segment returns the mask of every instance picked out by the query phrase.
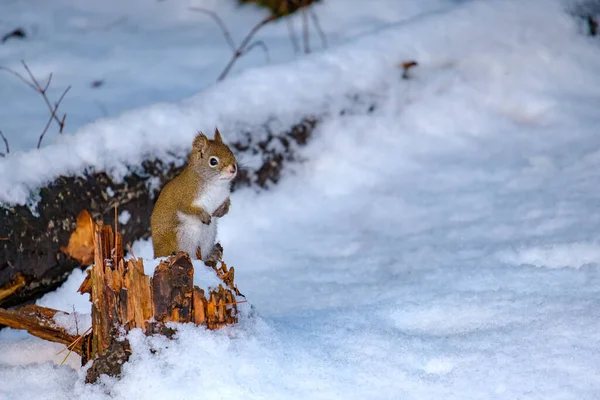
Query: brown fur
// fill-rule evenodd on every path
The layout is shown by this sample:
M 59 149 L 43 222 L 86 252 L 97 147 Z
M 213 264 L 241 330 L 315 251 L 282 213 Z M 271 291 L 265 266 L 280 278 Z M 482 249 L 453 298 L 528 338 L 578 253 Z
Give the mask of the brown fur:
M 175 252 L 179 251 L 176 233 L 176 228 L 179 221 L 177 216 L 178 212 L 196 216 L 205 224 L 210 223 L 211 217 L 222 217 L 229 211 L 230 203 L 229 198 L 210 216 L 203 208 L 192 205 L 194 200 L 221 172 L 229 170 L 233 164 L 237 169 L 235 157 L 227 145 L 223 143 L 220 133 L 216 130 L 214 140 L 209 140 L 202 132 L 194 139 L 193 148 L 186 167 L 183 172 L 165 185 L 160 194 L 154 207 L 151 219 L 152 240 L 155 258 L 168 256 Z M 211 156 L 219 157 L 219 165 L 213 169 L 208 164 Z

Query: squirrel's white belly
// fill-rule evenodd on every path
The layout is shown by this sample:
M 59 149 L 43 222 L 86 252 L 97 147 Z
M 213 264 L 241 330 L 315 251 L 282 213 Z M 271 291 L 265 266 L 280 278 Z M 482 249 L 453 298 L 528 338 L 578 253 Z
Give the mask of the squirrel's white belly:
M 201 249 L 202 258 L 206 259 L 212 250 L 216 240 L 217 230 L 217 222 L 218 218 L 213 216 L 210 224 L 204 224 L 195 216 L 178 213 L 178 217 L 180 222 L 177 228 L 177 237 L 179 248 L 186 252 L 193 258 L 195 257 L 197 248 Z M 199 189 L 199 194 L 194 201 L 193 205 L 202 208 L 211 215 L 227 198 L 230 194 L 230 181 L 218 181 L 203 190 Z
M 178 248 L 188 253 L 190 257 L 195 258 L 197 248 L 200 248 L 203 260 L 210 254 L 215 243 L 217 231 L 217 222 L 218 218 L 213 217 L 210 224 L 204 224 L 195 216 L 178 213 L 180 222 L 177 228 L 177 234 Z
M 222 181 L 218 181 L 202 190 L 199 190 L 199 195 L 194 200 L 192 204 L 195 206 L 203 208 L 207 212 L 212 215 L 217 208 L 225 201 L 230 194 L 230 182 L 224 180 Z

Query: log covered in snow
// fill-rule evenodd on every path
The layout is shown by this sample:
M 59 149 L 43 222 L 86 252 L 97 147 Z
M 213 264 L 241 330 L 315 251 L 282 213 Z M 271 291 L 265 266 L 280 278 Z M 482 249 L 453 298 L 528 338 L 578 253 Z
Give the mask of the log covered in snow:
M 0 307 L 6 308 L 27 303 L 56 288 L 63 283 L 74 268 L 90 265 L 92 257 L 75 237 L 75 246 L 69 247 L 75 231 L 89 218 L 109 224 L 113 224 L 115 206 L 118 210 L 120 223 L 118 229 L 124 244 L 129 244 L 136 240 L 149 237 L 149 223 L 153 205 L 161 188 L 183 170 L 184 155 L 179 162 L 166 163 L 158 159 L 147 159 L 139 165 L 132 165 L 122 180 L 114 179 L 109 173 L 102 171 L 86 171 L 77 176 L 62 176 L 37 191 L 35 205 L 13 205 L 0 203 Z M 317 123 L 315 118 L 307 117 L 284 132 L 273 132 L 267 129 L 263 134 L 243 132 L 237 136 L 244 138 L 230 145 L 238 158 L 258 160 L 251 165 L 242 165 L 233 189 L 243 186 L 253 186 L 264 188 L 278 181 L 283 167 L 287 162 L 297 159 L 297 149 L 308 141 Z M 86 209 L 90 216 L 81 215 Z

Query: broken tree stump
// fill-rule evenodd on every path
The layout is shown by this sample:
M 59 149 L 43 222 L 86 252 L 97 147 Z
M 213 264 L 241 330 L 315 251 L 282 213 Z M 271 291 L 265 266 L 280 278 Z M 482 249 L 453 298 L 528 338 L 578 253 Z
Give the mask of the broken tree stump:
M 174 331 L 165 325 L 170 322 L 187 323 L 193 322 L 198 325 L 204 325 L 209 329 L 215 329 L 237 322 L 237 302 L 235 294 L 239 292 L 235 286 L 231 274 L 227 275 L 226 289 L 222 285 L 209 290 L 208 300 L 203 290 L 193 284 L 194 267 L 188 253 L 180 252 L 164 260 L 156 267 L 152 279 L 144 273 L 143 263 L 141 259 L 124 260 L 123 255 L 122 240 L 119 233 L 113 234 L 111 226 L 95 225 L 94 244 L 94 265 L 79 289 L 80 293 L 90 293 L 92 305 L 92 319 L 91 348 L 85 358 L 95 360 L 86 377 L 86 382 L 95 382 L 101 374 L 119 375 L 123 362 L 127 361 L 130 351 L 127 343 L 119 340 L 123 333 L 139 327 L 147 334 L 160 334 L 171 336 Z M 221 270 L 227 271 L 226 265 L 221 261 Z
M 82 357 L 82 365 L 93 359 L 91 367 L 87 370 L 86 382 L 94 382 L 103 374 L 119 376 L 123 363 L 128 360 L 131 350 L 124 334 L 133 329 L 140 328 L 148 335 L 159 334 L 171 337 L 175 331 L 169 322 L 201 324 L 209 329 L 215 329 L 238 322 L 238 303 L 237 296 L 242 296 L 233 281 L 233 268 L 229 269 L 220 259 L 212 267 L 223 283 L 216 288 L 209 288 L 208 299 L 204 290 L 194 285 L 194 265 L 186 252 L 179 252 L 161 261 L 155 270 L 152 278 L 145 274 L 142 259 L 133 258 L 125 261 L 121 234 L 101 223 L 92 225 L 93 235 L 93 264 L 78 291 L 90 295 L 92 328 L 81 335 L 72 335 L 55 323 L 54 317 L 60 311 L 37 306 L 26 306 L 16 310 L 7 310 L 0 308 L 0 323 L 16 329 L 24 329 L 33 335 L 46 340 L 62 343 Z M 73 242 L 72 249 L 80 248 Z

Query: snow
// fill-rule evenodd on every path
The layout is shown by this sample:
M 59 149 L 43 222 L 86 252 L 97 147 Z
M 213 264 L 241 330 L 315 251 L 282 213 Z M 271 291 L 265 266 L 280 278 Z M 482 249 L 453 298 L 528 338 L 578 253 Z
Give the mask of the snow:
M 70 313 L 58 312 L 53 318 L 56 326 L 61 328 L 70 334 L 79 336 L 85 333 L 92 325 L 90 313 L 82 314 L 76 312 Z
M 118 219 L 119 224 L 120 224 L 124 225 L 128 223 L 131 217 L 131 213 L 129 211 L 125 210 L 119 214 Z
M 272 112 L 284 126 L 302 113 L 329 110 L 302 155 L 306 161 L 286 169 L 280 183 L 264 193 L 245 190 L 233 192 L 231 212 L 220 221 L 219 236 L 227 263 L 236 269 L 236 283 L 255 309 L 245 309 L 239 325 L 215 332 L 192 326 L 179 326 L 175 340 L 130 333 L 133 354 L 120 379 L 106 378 L 98 385 L 84 385 L 85 368 L 78 368 L 75 355 L 61 367 L 60 347 L 11 330 L 0 331 L 0 399 L 50 398 L 329 399 L 592 399 L 600 396 L 600 318 L 600 290 L 598 189 L 600 105 L 600 42 L 581 35 L 574 21 L 557 1 L 447 2 L 433 13 L 429 3 L 404 1 L 412 17 L 397 24 L 383 0 L 368 10 L 379 17 L 379 29 L 344 40 L 345 44 L 293 62 L 247 70 L 178 104 L 157 104 L 88 126 L 38 152 L 26 152 L 5 160 L 1 167 L 31 166 L 55 152 L 76 150 L 79 158 L 52 167 L 47 176 L 86 165 L 121 167 L 126 157 L 180 146 L 200 127 L 218 122 L 257 124 Z M 76 270 L 62 287 L 37 302 L 67 311 L 90 312 L 86 298 L 75 293 L 84 273 Z M 19 200 L 45 177 L 18 172 L 12 178 L 3 170 L 0 191 L 4 200 Z M 335 114 L 349 93 L 370 93 L 377 102 L 373 113 Z M 91 135 L 108 139 L 116 134 L 131 137 L 132 145 L 124 149 L 83 146 Z M 396 64 L 409 58 L 420 61 L 409 81 L 402 80 Z M 172 137 L 145 135 L 145 124 L 174 128 Z M 132 248 L 137 257 L 152 258 L 150 241 L 139 241 Z M 197 266 L 197 281 L 210 284 L 208 270 Z M 346 3 L 330 0 L 332 9 Z
M 598 243 L 584 242 L 577 242 L 573 243 L 563 243 L 540 246 L 531 246 L 502 252 L 498 255 L 500 260 L 513 264 L 533 265 L 538 267 L 557 268 L 571 267 L 577 269 L 586 266 L 600 263 L 600 246 Z

